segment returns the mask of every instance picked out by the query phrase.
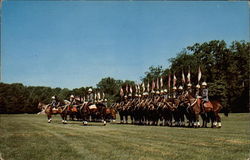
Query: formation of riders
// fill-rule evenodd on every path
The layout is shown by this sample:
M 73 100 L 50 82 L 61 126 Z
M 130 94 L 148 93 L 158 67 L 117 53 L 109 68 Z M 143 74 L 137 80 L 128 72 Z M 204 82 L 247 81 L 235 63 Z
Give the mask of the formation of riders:
M 99 98 L 101 97 L 99 96 L 94 95 L 92 88 L 90 88 L 89 87 L 88 92 L 86 100 L 84 96 L 84 99 L 79 99 L 81 98 L 76 97 L 72 94 L 71 96 L 70 94 L 69 100 L 65 100 L 65 102 L 68 102 L 68 106 L 73 106 L 78 105 L 79 107 L 79 104 L 86 103 L 87 105 L 91 105 L 97 103 L 102 103 L 107 105 L 107 100 L 104 95 L 103 93 L 103 99 Z M 51 108 L 58 108 L 60 105 L 61 104 L 57 97 L 58 96 L 52 96 L 51 98 L 52 100 L 50 104 L 48 105 L 51 106 L 53 107 Z

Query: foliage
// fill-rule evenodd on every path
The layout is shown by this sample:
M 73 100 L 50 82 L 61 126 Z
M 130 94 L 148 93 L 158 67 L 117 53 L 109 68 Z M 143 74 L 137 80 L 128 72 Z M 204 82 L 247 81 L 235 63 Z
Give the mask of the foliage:
M 163 77 L 164 86 L 167 85 L 168 78 L 169 73 L 173 79 L 173 72 L 177 78 L 177 85 L 182 84 L 181 79 L 182 70 L 187 76 L 187 73 L 190 69 L 191 77 L 191 81 L 194 87 L 198 82 L 197 73 L 198 75 L 198 67 L 200 66 L 202 73 L 201 81 L 206 81 L 208 84 L 210 99 L 218 99 L 232 112 L 249 112 L 249 59 L 250 43 L 243 41 L 234 41 L 228 46 L 225 41 L 213 40 L 213 41 L 201 43 L 202 44 L 197 43 L 184 49 L 174 58 L 169 59 L 170 64 L 171 64 L 169 68 L 164 68 L 159 65 L 155 67 L 153 66 L 149 67 L 149 70 L 145 72 L 145 76 L 140 79 L 146 84 L 155 80 L 161 76 Z M 36 87 L 32 86 L 25 86 L 19 83 L 10 84 L 0 83 L 0 113 L 34 113 L 38 112 L 37 105 L 39 102 L 50 103 L 51 99 L 51 96 L 56 95 L 60 101 L 61 100 L 68 99 L 71 94 L 81 97 L 86 97 L 87 91 L 90 87 L 86 87 L 76 88 L 72 90 L 66 89 L 45 87 L 41 86 Z M 94 92 L 104 92 L 109 104 L 120 99 L 119 91 L 121 87 L 125 90 L 126 86 L 132 87 L 135 91 L 135 82 L 128 80 L 122 81 L 109 77 L 101 79 L 96 88 L 93 88 Z

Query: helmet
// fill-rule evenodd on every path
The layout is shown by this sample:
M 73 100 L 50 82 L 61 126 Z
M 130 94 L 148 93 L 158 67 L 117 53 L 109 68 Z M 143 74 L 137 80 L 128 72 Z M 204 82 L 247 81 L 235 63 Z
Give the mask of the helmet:
M 175 85 L 173 88 L 173 90 L 176 90 L 177 89 Z
M 104 102 L 107 102 L 107 99 L 104 99 Z
M 158 91 L 156 91 L 156 94 L 160 94 L 160 92 Z
M 52 96 L 52 99 L 55 99 L 55 96 Z
M 143 94 L 144 96 L 149 94 L 147 93 L 149 92 L 144 92 Z
M 159 91 L 162 93 L 164 93 L 164 90 Z
M 135 97 L 138 97 L 138 94 L 135 94 Z
M 208 83 L 204 82 L 203 81 L 202 86 L 207 86 L 207 84 Z
M 131 97 L 132 97 L 132 94 L 130 92 L 128 96 Z
M 70 98 L 74 98 L 74 95 L 71 95 Z
M 153 91 L 152 89 L 151 93 L 155 93 L 154 89 Z
M 139 94 L 138 97 L 141 97 L 141 94 Z
M 92 92 L 92 88 L 90 88 L 89 87 L 88 92 Z
M 123 97 L 127 98 L 127 95 L 126 95 Z
M 183 87 L 181 86 L 178 87 L 179 90 L 183 90 Z
M 169 91 L 166 89 L 164 89 L 164 92 L 167 93 Z
M 198 84 L 197 83 L 196 88 L 200 88 L 200 85 Z
M 190 83 L 188 83 L 187 86 L 190 87 L 193 85 Z

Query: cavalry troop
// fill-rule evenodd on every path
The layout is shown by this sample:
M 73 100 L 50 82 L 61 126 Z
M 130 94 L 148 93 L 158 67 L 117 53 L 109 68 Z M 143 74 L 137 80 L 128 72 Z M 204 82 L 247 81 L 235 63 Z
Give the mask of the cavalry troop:
M 100 94 L 101 93 L 96 94 L 95 95 L 90 87 L 88 91 L 87 99 L 83 99 L 70 94 L 70 96 L 69 100 L 65 100 L 62 102 L 59 101 L 56 96 L 52 96 L 52 100 L 51 103 L 46 105 L 41 103 L 38 104 L 38 108 L 44 110 L 44 111 L 47 115 L 49 124 L 52 120 L 52 115 L 55 114 L 60 114 L 62 119 L 62 123 L 67 123 L 67 116 L 69 115 L 73 121 L 74 119 L 81 120 L 82 120 L 84 125 L 87 125 L 90 120 L 92 121 L 96 121 L 100 120 L 106 125 L 106 120 L 113 121 L 116 119 L 116 112 L 115 110 L 111 108 L 107 108 L 107 99 L 105 99 L 105 96 L 103 92 L 103 94 L 102 100 Z
M 201 73 L 199 68 L 198 77 L 198 84 L 195 86 L 192 85 L 190 79 L 190 72 L 187 74 L 187 82 L 183 73 L 182 74 L 182 85 L 176 86 L 176 81 L 177 79 L 175 75 L 173 77 L 173 84 L 171 88 L 171 78 L 169 74 L 168 79 L 168 87 L 164 86 L 162 77 L 156 79 L 151 81 L 151 86 L 149 80 L 146 86 L 145 83 L 138 85 L 133 86 L 127 85 L 121 88 L 120 91 L 121 101 L 112 105 L 119 113 L 121 123 L 128 123 L 128 117 L 130 117 L 132 124 L 147 125 L 179 126 L 198 127 L 207 127 L 207 123 L 211 122 L 211 127 L 221 127 L 221 119 L 219 115 L 220 110 L 222 109 L 222 104 L 218 101 L 210 101 L 209 98 L 207 84 L 205 81 L 201 83 L 201 87 L 199 84 L 201 77 Z M 199 119 L 199 118 L 201 117 L 203 121 L 202 126 Z M 227 116 L 227 112 L 225 115 Z
M 219 101 L 215 101 L 209 100 L 209 94 L 207 84 L 205 81 L 199 84 L 201 77 L 201 73 L 199 68 L 198 77 L 198 84 L 195 86 L 192 85 L 190 79 L 190 71 L 188 74 L 186 79 L 182 72 L 182 85 L 176 86 L 177 79 L 174 73 L 173 78 L 173 84 L 171 88 L 171 75 L 168 76 L 168 86 L 164 86 L 163 81 L 163 77 L 157 78 L 149 83 L 149 80 L 146 86 L 145 83 L 139 84 L 122 86 L 120 89 L 120 100 L 110 106 L 112 107 L 107 107 L 107 100 L 103 92 L 102 99 L 100 93 L 94 94 L 91 88 L 89 88 L 87 97 L 83 99 L 78 97 L 71 95 L 69 100 L 64 100 L 63 103 L 58 101 L 56 96 L 52 96 L 52 102 L 47 105 L 39 103 L 38 107 L 44 110 L 48 117 L 48 122 L 50 123 L 52 119 L 51 118 L 53 114 L 60 114 L 62 118 L 62 123 L 67 123 L 67 117 L 69 114 L 72 119 L 76 118 L 83 121 L 84 126 L 91 120 L 102 120 L 105 126 L 107 120 L 114 121 L 116 118 L 116 114 L 118 111 L 120 118 L 120 123 L 124 124 L 129 122 L 129 117 L 132 124 L 143 125 L 154 125 L 188 127 L 207 127 L 207 123 L 211 122 L 211 127 L 221 127 L 221 120 L 219 113 L 223 107 Z M 199 119 L 199 118 L 202 117 L 202 126 Z M 225 113 L 226 117 L 227 113 Z

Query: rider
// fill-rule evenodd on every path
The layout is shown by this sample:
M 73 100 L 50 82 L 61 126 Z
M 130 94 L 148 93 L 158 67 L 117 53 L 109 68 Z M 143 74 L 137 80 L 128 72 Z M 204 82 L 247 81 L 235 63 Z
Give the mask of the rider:
M 94 103 L 94 96 L 92 92 L 92 88 L 89 88 L 88 91 L 88 103 L 90 104 Z
M 187 88 L 185 94 L 186 95 L 192 95 L 192 87 L 191 89 L 192 85 L 193 84 L 189 83 L 187 84 Z
M 52 101 L 50 105 L 53 107 L 51 108 L 57 108 L 59 105 L 59 103 L 56 96 L 52 96 Z
M 182 94 L 183 96 L 183 87 L 181 86 L 178 87 L 177 97 L 181 96 Z
M 200 97 L 200 85 L 198 83 L 196 86 L 195 97 L 198 98 Z
M 208 83 L 204 82 L 202 84 L 202 109 L 204 113 L 204 104 L 209 101 L 208 97 L 208 93 L 207 84 Z

